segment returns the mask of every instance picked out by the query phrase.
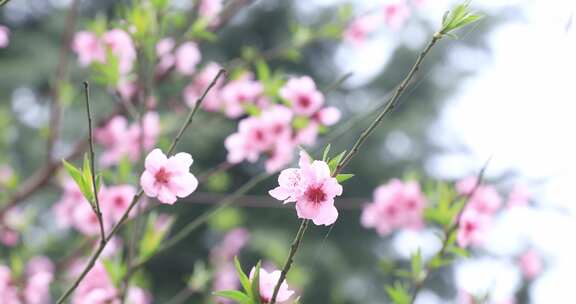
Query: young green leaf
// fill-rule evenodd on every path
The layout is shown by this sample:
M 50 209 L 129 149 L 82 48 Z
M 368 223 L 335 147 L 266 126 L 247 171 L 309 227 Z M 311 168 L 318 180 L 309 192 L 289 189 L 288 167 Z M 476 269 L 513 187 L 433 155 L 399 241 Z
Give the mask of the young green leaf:
M 328 164 L 331 173 L 333 173 L 340 162 L 346 153 L 347 151 L 345 150 L 339 154 L 335 157 L 330 160 Z
M 398 282 L 397 282 L 392 286 L 386 286 L 385 289 L 387 294 L 391 301 L 395 304 L 409 304 L 411 301 L 411 297 L 407 290 L 403 285 Z
M 255 269 L 254 276 L 252 280 L 252 287 L 251 285 L 252 291 L 252 299 L 254 304 L 261 304 L 260 290 L 259 286 L 260 282 L 260 275 L 261 261 L 259 261 L 256 266 Z
M 446 12 L 443 18 L 442 27 L 439 33 L 441 35 L 445 35 L 455 37 L 451 32 L 477 21 L 481 19 L 484 15 L 472 13 L 469 7 L 471 1 L 467 0 L 460 4 L 455 7 L 450 11 Z
M 328 156 L 331 148 L 331 144 L 329 142 L 328 146 L 327 144 L 323 152 L 323 154 L 322 161 L 326 162 L 330 161 L 329 160 Z
M 241 284 L 246 293 L 251 297 L 252 293 L 251 287 L 251 283 L 249 279 L 243 271 L 241 267 L 240 263 L 237 257 L 234 257 L 234 264 Z
M 355 175 L 353 174 L 348 174 L 342 173 L 337 175 L 336 178 L 339 183 L 342 183 L 350 179 Z
M 213 295 L 220 297 L 226 298 L 237 302 L 242 304 L 246 303 L 250 303 L 250 298 L 245 294 L 239 291 L 233 290 L 228 290 L 224 291 L 221 291 L 213 292 Z

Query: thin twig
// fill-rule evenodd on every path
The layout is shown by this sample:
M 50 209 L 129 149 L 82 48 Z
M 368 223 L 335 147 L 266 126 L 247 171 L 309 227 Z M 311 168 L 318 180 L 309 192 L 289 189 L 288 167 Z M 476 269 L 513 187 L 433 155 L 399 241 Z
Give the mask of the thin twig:
M 388 114 L 394 109 L 403 93 L 419 69 L 425 57 L 431 49 L 443 36 L 436 34 L 435 33 L 430 41 L 419 55 L 416 61 L 406 76 L 397 88 L 391 98 L 386 104 L 384 108 L 376 118 L 362 133 L 352 147 L 352 148 L 344 157 L 331 175 L 335 178 L 347 165 L 350 161 L 359 151 L 361 146 Z M 302 227 L 307 225 L 307 220 L 303 220 L 296 236 L 293 242 L 287 259 L 282 269 L 280 277 L 275 286 L 273 294 L 270 301 L 270 304 L 275 304 L 280 287 L 289 271 L 293 262 L 293 259 L 298 249 L 304 235 L 304 233 L 300 233 Z M 295 243 L 299 246 L 294 246 Z
M 126 220 L 132 210 L 139 201 L 143 194 L 143 190 L 140 189 L 131 202 L 129 206 L 120 219 L 114 226 L 110 232 L 103 240 L 91 257 L 88 263 L 79 276 L 57 301 L 58 304 L 64 303 L 64 302 L 76 289 L 88 273 L 94 266 L 96 262 L 106 245 L 117 232 Z M 197 101 L 195 106 L 191 111 L 182 127 L 174 139 L 168 151 L 167 155 L 171 155 L 182 137 L 187 128 L 191 123 L 195 114 L 205 98 L 207 94 L 219 79 L 226 71 L 221 69 L 201 96 Z
M 450 227 L 444 231 L 444 237 L 441 248 L 426 265 L 423 273 L 423 277 L 416 281 L 413 290 L 410 303 L 414 303 L 418 294 L 428 280 L 433 269 L 433 265 L 431 261 L 435 260 L 435 258 L 441 258 L 445 255 L 449 245 L 450 239 L 452 239 L 452 235 L 458 230 L 460 223 L 461 216 L 465 210 L 467 204 L 477 191 L 483 182 L 485 172 L 491 159 L 488 159 L 483 166 L 477 175 L 475 184 L 471 191 L 470 191 L 464 195 L 457 195 L 451 203 L 452 204 L 461 199 L 464 198 L 465 203 L 459 211 Z
M 99 201 L 98 196 L 98 188 L 96 180 L 95 161 L 94 144 L 93 140 L 92 119 L 90 108 L 89 83 L 85 80 L 84 84 L 86 109 L 88 122 L 88 134 L 89 148 L 90 158 L 89 156 L 93 192 L 94 196 L 94 210 L 97 216 L 99 224 L 101 236 L 101 244 L 103 243 L 106 236 L 104 229 L 104 223 Z

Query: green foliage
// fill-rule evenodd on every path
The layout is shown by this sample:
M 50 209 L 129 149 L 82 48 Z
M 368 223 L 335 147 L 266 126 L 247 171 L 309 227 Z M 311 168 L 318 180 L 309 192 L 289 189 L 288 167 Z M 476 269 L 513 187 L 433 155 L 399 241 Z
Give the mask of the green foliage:
M 411 298 L 407 288 L 399 282 L 395 282 L 393 285 L 389 285 L 385 287 L 386 292 L 391 301 L 395 304 L 408 304 L 411 302 Z
M 243 304 L 262 304 L 261 302 L 259 290 L 259 277 L 261 264 L 260 260 L 256 265 L 254 273 L 254 277 L 251 281 L 242 269 L 237 257 L 235 257 L 234 262 L 235 266 L 243 291 L 230 290 L 224 291 L 218 291 L 213 293 L 214 295 L 230 299 L 238 303 Z
M 213 216 L 210 219 L 208 223 L 211 229 L 218 231 L 228 231 L 243 224 L 244 220 L 243 214 L 241 210 L 235 207 L 228 207 L 221 210 Z
M 442 35 L 446 35 L 452 37 L 456 37 L 452 32 L 458 29 L 475 22 L 483 18 L 483 15 L 474 13 L 471 12 L 469 7 L 470 3 L 470 0 L 468 0 L 456 6 L 453 10 L 446 12 L 443 18 L 442 23 L 442 27 L 439 33 Z
M 90 164 L 89 157 L 85 154 L 83 166 L 82 170 L 79 169 L 65 160 L 62 160 L 64 167 L 70 176 L 75 182 L 79 188 L 79 189 L 88 202 L 95 208 L 95 199 L 93 186 L 92 181 L 92 173 L 90 168 Z M 101 175 L 96 175 L 96 187 L 98 191 L 101 184 Z
M 224 192 L 229 189 L 229 188 L 231 184 L 231 179 L 230 175 L 226 172 L 216 172 L 209 177 L 205 185 L 206 188 L 211 191 L 216 192 Z
M 208 286 L 208 284 L 212 278 L 212 274 L 206 267 L 205 263 L 202 261 L 196 261 L 194 264 L 194 270 L 187 283 L 191 290 L 196 290 L 200 291 L 205 290 Z
M 127 267 L 125 263 L 123 263 L 121 259 L 117 258 L 115 259 L 106 259 L 102 261 L 103 264 L 114 285 L 119 286 L 121 282 L 122 278 L 123 279 L 127 272 Z
M 139 246 L 139 257 L 141 260 L 145 260 L 152 256 L 158 249 L 162 240 L 163 240 L 169 230 L 171 225 L 171 221 L 159 228 L 157 224 L 158 219 L 158 215 L 155 213 L 151 213 L 148 217 L 144 233 L 140 241 Z

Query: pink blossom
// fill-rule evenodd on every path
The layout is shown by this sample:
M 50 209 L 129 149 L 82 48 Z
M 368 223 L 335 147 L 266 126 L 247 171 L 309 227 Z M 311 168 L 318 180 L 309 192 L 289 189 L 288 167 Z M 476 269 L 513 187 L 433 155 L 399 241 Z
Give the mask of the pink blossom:
M 77 206 L 73 209 L 72 217 L 72 221 L 74 228 L 80 232 L 85 235 L 94 236 L 100 234 L 100 229 L 99 220 L 96 214 L 92 208 L 88 203 L 84 203 Z M 104 219 L 104 230 L 107 231 L 109 227 L 110 222 Z
M 10 41 L 10 32 L 9 28 L 3 25 L 0 25 L 0 48 L 5 48 L 9 45 Z
M 178 47 L 175 52 L 175 64 L 177 71 L 184 75 L 192 75 L 196 69 L 196 65 L 200 62 L 201 58 L 200 52 L 196 43 L 192 42 L 185 42 Z
M 8 186 L 8 185 L 14 177 L 14 172 L 12 168 L 8 165 L 0 165 L 0 187 L 4 187 Z
M 102 40 L 107 47 L 111 50 L 112 54 L 117 57 L 119 66 L 119 70 L 121 74 L 127 74 L 132 70 L 133 64 L 136 59 L 136 51 L 132 39 L 128 33 L 120 29 L 113 29 L 103 34 Z
M 25 303 L 32 304 L 47 304 L 51 303 L 50 289 L 50 285 L 54 279 L 54 275 L 52 272 L 42 271 L 29 276 L 26 281 L 26 285 L 24 289 L 24 293 Z
M 186 197 L 196 190 L 198 183 L 197 179 L 188 171 L 193 162 L 193 160 L 190 154 L 182 152 L 168 158 L 160 149 L 155 149 L 149 153 L 145 160 L 145 170 L 140 179 L 140 183 L 147 196 L 152 197 L 156 197 L 161 203 L 168 204 L 174 204 L 178 197 Z
M 494 214 L 502 206 L 502 198 L 493 186 L 481 184 L 479 185 L 476 177 L 469 177 L 459 181 L 456 185 L 456 189 L 461 195 L 470 196 L 469 202 L 467 204 L 467 208 L 475 209 L 479 212 L 489 215 Z
M 7 227 L 0 227 L 0 243 L 8 247 L 13 247 L 17 245 L 20 240 L 20 235 L 17 231 Z
M 132 201 L 136 193 L 136 189 L 130 185 L 118 185 L 116 186 L 112 186 L 105 189 L 102 194 L 99 198 L 101 207 L 103 212 L 105 216 L 109 217 L 115 222 L 119 221 L 122 216 L 128 208 Z
M 396 2 L 384 5 L 383 11 L 386 24 L 392 28 L 392 29 L 397 30 L 401 28 L 404 24 L 411 14 L 410 8 L 404 0 L 400 0 Z
M 196 75 L 191 83 L 184 89 L 183 96 L 186 103 L 191 107 L 195 105 L 197 101 L 202 95 L 214 78 L 218 73 L 221 68 L 219 64 L 212 62 L 206 65 L 201 72 Z M 202 108 L 208 111 L 217 111 L 221 109 L 222 105 L 222 100 L 219 94 L 219 92 L 223 84 L 223 80 L 221 78 L 208 93 L 205 98 L 202 104 Z
M 91 32 L 85 31 L 81 31 L 76 33 L 73 39 L 72 44 L 72 49 L 78 56 L 80 65 L 87 66 L 94 62 L 104 63 L 106 60 L 106 50 L 103 44 L 97 35 Z
M 11 271 L 8 267 L 4 265 L 0 265 L 0 303 L 11 304 L 22 304 L 18 296 L 18 292 L 17 287 L 13 285 L 13 281 Z
M 457 242 L 460 247 L 467 247 L 470 245 L 479 245 L 483 242 L 486 232 L 486 230 L 490 222 L 490 217 L 472 208 L 467 207 L 460 216 L 457 234 Z
M 509 208 L 516 207 L 527 206 L 529 203 L 531 198 L 531 194 L 529 189 L 524 185 L 515 185 L 511 192 L 510 193 L 508 198 L 507 205 Z
M 237 275 L 235 267 L 232 263 L 229 262 L 216 265 L 214 273 L 214 277 L 212 285 L 212 289 L 216 291 L 227 290 L 233 290 L 237 289 L 239 285 L 239 281 Z M 234 302 L 227 299 L 222 298 L 218 298 L 216 302 L 219 303 L 232 303 Z
M 240 121 L 238 132 L 231 135 L 225 140 L 225 146 L 228 151 L 228 161 L 232 163 L 238 163 L 246 160 L 250 162 L 256 162 L 261 154 L 265 153 L 270 156 L 266 164 L 267 172 L 273 172 L 277 170 L 290 162 L 293 157 L 294 143 L 292 140 L 292 129 L 291 127 L 292 113 L 289 109 L 283 106 L 274 106 L 263 111 L 260 116 L 249 117 Z
M 415 181 L 403 182 L 395 179 L 390 182 L 375 189 L 374 194 L 374 202 L 366 205 L 362 213 L 361 220 L 362 225 L 367 228 L 375 228 L 380 235 L 386 235 L 397 229 L 405 228 L 412 229 L 420 229 L 423 225 L 423 211 L 426 203 L 426 199 L 421 192 L 419 185 Z
M 171 68 L 173 67 L 176 61 L 176 58 L 172 52 L 175 46 L 175 42 L 173 38 L 167 37 L 169 38 L 164 38 L 159 41 L 156 46 L 156 53 L 159 59 L 159 62 L 157 68 L 157 73 L 161 75 L 167 72 Z
M 138 92 L 138 86 L 134 81 L 130 81 L 126 79 L 121 79 L 118 84 L 116 88 L 117 91 L 119 95 L 123 101 L 130 101 L 135 97 L 137 92 Z
M 248 104 L 256 104 L 258 100 L 263 92 L 263 87 L 261 83 L 251 79 L 250 75 L 247 75 L 241 78 L 231 81 L 222 88 L 221 95 L 224 106 L 225 114 L 231 118 L 236 118 L 245 113 L 245 106 Z
M 141 130 L 140 122 L 136 121 L 129 126 L 125 117 L 119 116 L 114 117 L 104 126 L 96 130 L 95 135 L 96 141 L 101 144 L 106 148 L 100 159 L 101 166 L 107 167 L 118 163 L 125 157 L 132 161 L 137 161 L 140 157 L 141 143 L 146 151 L 154 146 L 160 133 L 160 123 L 158 114 L 155 112 L 149 112 L 144 115 L 142 122 L 143 132 Z M 144 134 L 141 140 L 142 133 Z
M 520 268 L 523 274 L 526 279 L 531 280 L 535 278 L 542 272 L 543 268 L 543 262 L 538 252 L 533 249 L 530 249 L 521 255 L 519 260 Z
M 338 184 L 337 180 L 331 176 L 330 170 L 326 162 L 316 160 L 310 163 L 311 159 L 303 150 L 300 154 L 299 169 L 294 168 L 283 170 L 280 175 L 278 181 L 280 186 L 268 192 L 271 196 L 286 203 L 292 201 L 296 201 L 296 210 L 299 218 L 310 219 L 317 225 L 330 225 L 334 223 L 338 216 L 338 212 L 334 204 L 334 197 L 342 194 L 342 186 Z
M 279 279 L 281 274 L 280 270 L 276 270 L 271 272 L 267 272 L 266 270 L 261 268 L 259 275 L 259 289 L 261 301 L 264 303 L 269 303 L 273 295 L 274 289 Z M 278 303 L 282 303 L 288 300 L 294 293 L 294 291 L 290 290 L 288 285 L 285 280 L 280 286 L 276 299 Z M 250 273 L 250 279 L 253 279 L 255 274 L 255 268 L 253 268 Z
M 324 96 L 321 92 L 317 90 L 316 85 L 312 79 L 306 75 L 302 77 L 289 79 L 287 83 L 280 89 L 280 96 L 291 104 L 291 106 L 295 114 L 299 115 L 308 116 L 312 115 L 321 108 L 324 102 Z
M 319 126 L 316 122 L 312 121 L 310 121 L 307 126 L 302 129 L 298 130 L 296 134 L 295 141 L 296 143 L 310 146 L 314 144 L 316 142 L 319 131 Z
M 201 0 L 199 7 L 199 15 L 209 21 L 211 25 L 216 25 L 219 21 L 219 14 L 221 13 L 223 6 L 223 0 Z
M 323 125 L 327 126 L 331 126 L 335 124 L 340 120 L 341 116 L 341 112 L 335 107 L 325 107 L 316 113 L 315 117 L 314 117 L 317 121 Z
M 211 257 L 216 260 L 228 261 L 238 254 L 242 248 L 246 245 L 250 236 L 249 232 L 243 228 L 236 228 L 227 233 L 224 237 L 221 243 L 217 246 L 211 251 Z
M 103 264 L 98 260 L 94 266 L 80 283 L 73 295 L 72 300 L 72 304 L 86 304 L 84 303 L 101 304 L 116 303 L 118 295 L 117 291 Z M 84 267 L 80 267 L 76 270 L 80 271 Z M 79 274 L 72 274 L 75 276 Z
M 371 14 L 367 15 L 361 16 L 352 21 L 345 30 L 343 34 L 344 41 L 348 42 L 355 46 L 359 46 L 363 44 L 368 36 L 375 31 L 381 25 L 383 21 L 381 16 L 377 14 Z
M 152 303 L 152 298 L 148 292 L 147 292 L 143 289 L 138 287 L 130 286 L 128 289 L 126 301 L 127 304 L 147 304 Z

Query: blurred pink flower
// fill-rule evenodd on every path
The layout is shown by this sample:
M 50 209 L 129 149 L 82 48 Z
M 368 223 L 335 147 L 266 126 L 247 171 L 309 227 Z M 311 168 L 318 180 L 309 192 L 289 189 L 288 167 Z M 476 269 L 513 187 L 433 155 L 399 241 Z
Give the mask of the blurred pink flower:
M 104 215 L 111 218 L 115 222 L 119 221 L 122 216 L 128 208 L 136 193 L 136 189 L 131 185 L 119 185 L 115 186 L 112 186 L 105 189 L 99 199 L 102 211 Z
M 200 62 L 201 58 L 200 52 L 196 43 L 192 42 L 185 42 L 178 47 L 175 52 L 175 62 L 176 70 L 180 73 L 184 75 L 192 75 L 196 69 L 196 65 Z
M 509 195 L 507 203 L 507 207 L 509 208 L 526 206 L 530 204 L 531 195 L 530 191 L 525 185 L 517 184 L 519 185 L 515 185 Z
M 479 245 L 483 242 L 486 232 L 486 230 L 490 222 L 490 216 L 485 214 L 481 213 L 475 209 L 466 207 L 466 208 L 460 216 L 457 234 L 457 242 L 460 247 L 467 247 L 470 245 Z
M 152 197 L 156 197 L 161 203 L 168 204 L 174 204 L 178 197 L 186 197 L 196 190 L 198 183 L 196 177 L 189 172 L 193 160 L 190 154 L 182 152 L 168 158 L 160 149 L 155 149 L 149 153 L 145 160 L 145 170 L 140 179 L 140 183 L 147 196 Z
M 88 203 L 84 203 L 74 207 L 72 215 L 72 223 L 74 228 L 80 232 L 85 235 L 94 236 L 100 234 L 100 229 L 98 217 L 92 208 Z M 104 217 L 104 231 L 108 231 L 110 221 L 106 220 L 106 217 Z
M 106 46 L 110 49 L 113 55 L 115 55 L 118 60 L 120 74 L 124 75 L 129 73 L 132 70 L 134 62 L 136 59 L 136 51 L 132 39 L 128 33 L 120 29 L 113 29 L 103 34 L 102 40 Z
M 397 30 L 401 28 L 410 16 L 411 12 L 409 7 L 405 0 L 398 0 L 396 2 L 384 5 L 383 10 L 385 21 L 388 26 L 395 30 Z
M 289 79 L 287 83 L 281 88 L 279 93 L 281 97 L 290 103 L 295 115 L 311 116 L 321 108 L 324 102 L 324 96 L 321 92 L 317 90 L 316 85 L 311 77 L 305 76 Z
M 245 113 L 245 108 L 247 104 L 256 104 L 258 100 L 263 93 L 263 87 L 260 82 L 252 80 L 250 75 L 246 75 L 241 78 L 231 81 L 224 86 L 221 91 L 221 97 L 224 104 L 225 115 L 231 118 L 236 118 Z
M 25 303 L 32 304 L 46 304 L 51 303 L 50 286 L 54 278 L 54 265 L 46 256 L 36 256 L 29 261 L 26 267 L 26 283 L 24 289 L 24 295 Z
M 211 257 L 216 260 L 229 261 L 240 252 L 240 251 L 247 243 L 250 235 L 247 229 L 241 228 L 237 228 L 228 232 L 224 237 L 221 243 L 217 246 L 212 249 L 211 253 Z
M 8 247 L 13 247 L 17 245 L 20 239 L 20 235 L 17 231 L 7 227 L 0 227 L 0 243 Z
M 150 294 L 145 290 L 141 288 L 133 286 L 130 286 L 127 293 L 126 298 L 126 303 L 129 304 L 147 304 L 152 303 L 152 298 Z
M 355 46 L 359 46 L 362 45 L 370 34 L 377 30 L 377 28 L 383 23 L 382 17 L 378 14 L 370 14 L 355 18 L 352 22 L 348 25 L 343 34 L 343 38 L 346 42 L 350 43 Z
M 220 65 L 214 62 L 209 62 L 203 69 L 203 70 L 196 75 L 191 83 L 184 89 L 183 96 L 186 103 L 191 107 L 193 107 L 211 82 L 218 73 L 221 68 Z M 222 100 L 219 93 L 224 81 L 220 79 L 206 96 L 202 104 L 202 108 L 208 111 L 217 111 L 221 109 L 222 105 Z
M 269 303 L 273 295 L 274 289 L 279 279 L 281 274 L 280 270 L 276 270 L 271 272 L 267 272 L 266 270 L 261 268 L 259 275 L 259 289 L 261 301 L 264 303 Z M 288 285 L 285 280 L 280 286 L 276 299 L 278 303 L 282 303 L 288 300 L 294 293 L 294 291 L 290 290 Z M 250 279 L 253 279 L 255 274 L 255 268 L 253 268 L 250 273 Z
M 10 41 L 10 32 L 9 28 L 3 25 L 0 25 L 0 48 L 5 48 L 9 45 Z
M 325 107 L 316 113 L 314 117 L 320 124 L 327 126 L 331 126 L 335 124 L 339 121 L 341 117 L 341 113 L 340 110 L 335 107 Z
M 482 184 L 477 185 L 477 178 L 472 176 L 464 179 L 456 183 L 456 189 L 460 195 L 468 196 L 471 195 L 466 208 L 472 208 L 483 214 L 492 215 L 502 206 L 502 198 L 493 186 Z
M 11 271 L 7 266 L 0 264 L 0 303 L 11 304 L 20 304 L 22 303 L 19 298 L 18 291 L 16 286 L 14 286 Z
M 338 216 L 338 212 L 334 204 L 334 197 L 342 194 L 342 187 L 331 175 L 329 167 L 325 162 L 316 160 L 312 162 L 306 152 L 302 151 L 300 154 L 299 169 L 287 169 L 282 171 L 279 177 L 279 187 L 269 191 L 269 194 L 276 199 L 286 202 L 296 201 L 296 210 L 299 218 L 310 219 L 317 225 L 330 225 L 334 223 Z
M 223 6 L 223 0 L 201 0 L 199 6 L 199 15 L 207 20 L 211 24 L 209 25 L 214 25 L 219 23 L 219 14 L 221 13 Z
M 535 278 L 542 273 L 543 267 L 543 262 L 541 257 L 537 251 L 532 248 L 524 253 L 520 256 L 519 261 L 520 268 L 523 274 L 526 279 L 531 280 Z
M 73 51 L 77 54 L 79 58 L 79 62 L 81 66 L 87 66 L 94 62 L 104 63 L 106 60 L 106 50 L 104 46 L 99 37 L 95 34 L 91 32 L 85 31 L 81 31 L 76 33 L 73 39 L 71 47 Z
M 369 204 L 364 207 L 361 218 L 362 225 L 367 228 L 375 228 L 378 234 L 385 236 L 394 230 L 406 228 L 411 229 L 420 229 L 423 225 L 423 211 L 426 203 L 426 199 L 421 192 L 419 184 L 413 181 L 405 182 L 395 179 L 390 182 L 375 189 L 374 194 L 374 202 Z
M 118 295 L 117 291 L 108 273 L 103 264 L 99 261 L 97 261 L 93 268 L 88 273 L 78 286 L 72 297 L 72 304 L 84 304 L 88 303 L 93 304 L 101 304 L 116 303 Z M 84 267 L 73 268 L 73 276 L 79 275 L 74 272 L 80 271 Z
M 292 160 L 293 156 L 293 151 L 295 146 L 292 139 L 292 129 L 291 125 L 292 117 L 292 112 L 287 107 L 281 106 L 274 106 L 265 110 L 258 116 L 253 116 L 243 119 L 239 124 L 238 132 L 230 135 L 225 141 L 225 146 L 228 151 L 228 161 L 232 163 L 238 163 L 246 160 L 250 162 L 256 162 L 262 152 L 270 156 L 266 164 L 267 172 L 273 172 L 281 168 Z
M 140 122 L 136 121 L 129 126 L 125 117 L 119 116 L 114 117 L 103 127 L 96 129 L 95 134 L 95 138 L 97 142 L 103 145 L 106 149 L 100 158 L 100 164 L 105 167 L 116 164 L 126 157 L 131 161 L 136 161 L 140 158 L 141 142 L 142 140 L 143 148 L 147 151 L 154 146 L 160 133 L 160 121 L 157 112 L 149 112 L 144 115 L 142 122 L 143 131 L 141 133 Z M 144 132 L 142 139 L 140 138 Z

